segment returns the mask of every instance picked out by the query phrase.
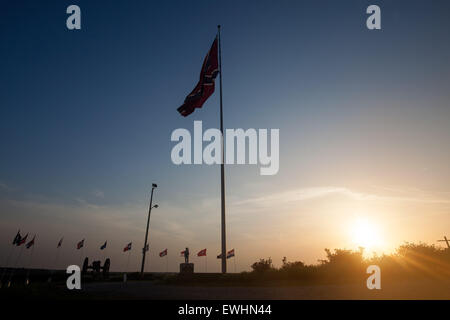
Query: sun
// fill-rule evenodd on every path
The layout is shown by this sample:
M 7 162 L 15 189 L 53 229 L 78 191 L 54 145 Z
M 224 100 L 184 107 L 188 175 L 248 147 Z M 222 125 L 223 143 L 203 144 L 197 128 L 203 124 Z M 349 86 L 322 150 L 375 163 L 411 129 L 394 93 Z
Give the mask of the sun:
M 351 227 L 352 241 L 356 246 L 363 247 L 367 250 L 373 250 L 381 244 L 381 239 L 378 226 L 372 221 L 365 219 L 360 218 L 355 220 Z

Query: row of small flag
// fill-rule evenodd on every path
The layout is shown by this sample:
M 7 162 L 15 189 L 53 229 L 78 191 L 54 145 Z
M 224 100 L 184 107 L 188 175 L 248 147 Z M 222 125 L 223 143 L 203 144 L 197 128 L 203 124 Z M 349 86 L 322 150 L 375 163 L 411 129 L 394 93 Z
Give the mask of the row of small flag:
M 228 250 L 226 257 L 227 259 L 231 258 L 235 256 L 235 250 L 233 249 L 229 251 Z M 197 256 L 206 256 L 207 254 L 207 250 L 206 248 L 201 250 L 197 253 Z M 167 249 L 164 250 L 164 251 L 160 253 L 160 256 L 162 256 L 167 255 Z M 186 251 L 187 250 L 184 250 L 180 253 L 182 257 L 185 255 Z M 222 254 L 217 255 L 217 259 L 221 259 L 222 258 Z M 162 255 L 161 254 L 165 253 Z
M 27 244 L 26 242 L 28 237 L 28 232 L 23 238 L 20 234 L 20 229 L 14 238 L 12 244 L 17 246 L 21 246 L 22 244 L 26 243 L 25 247 L 28 249 L 34 245 L 36 236 L 34 235 L 32 240 L 30 240 Z
M 21 236 L 20 231 L 20 229 L 14 238 L 12 244 L 18 246 L 20 246 L 26 242 L 26 248 L 28 249 L 34 245 L 35 241 L 36 235 L 34 235 L 32 240 L 30 240 L 27 244 L 26 241 L 28 237 L 28 233 L 23 237 Z M 76 249 L 80 249 L 84 247 L 84 241 L 85 239 L 82 240 L 77 243 Z M 125 252 L 131 250 L 132 245 L 131 241 L 123 250 Z M 61 238 L 57 244 L 57 248 L 59 248 L 62 246 L 63 240 L 65 238 Z M 101 250 L 105 249 L 107 245 L 107 241 L 105 241 L 105 242 L 100 248 Z M 147 244 L 146 250 L 148 251 L 148 246 Z
M 14 238 L 12 245 L 20 246 L 25 243 L 27 250 L 34 245 L 36 236 L 33 236 L 33 239 L 26 243 L 28 232 L 23 238 L 20 234 L 20 229 Z M 198 257 L 207 255 L 207 248 L 200 250 L 197 254 Z M 123 252 L 131 251 L 132 247 L 132 241 L 124 247 Z M 234 257 L 235 253 L 234 248 L 233 250 L 228 251 L 226 257 L 228 259 Z M 79 249 L 83 248 L 85 239 L 78 242 L 76 248 Z M 159 257 L 165 257 L 168 253 L 168 249 L 166 249 L 159 253 Z M 64 238 L 61 238 L 57 244 L 57 248 L 61 248 Z M 101 244 L 100 250 L 104 250 L 107 246 L 107 240 L 102 246 Z M 219 254 L 216 259 L 221 259 L 223 254 Z M 149 246 L 147 243 L 145 250 L 149 252 Z M 185 250 L 181 251 L 182 258 L 185 254 Z
M 123 252 L 126 252 L 131 250 L 132 246 L 132 242 L 130 242 L 124 247 Z M 80 248 L 84 247 L 84 240 L 86 239 L 82 239 L 81 241 L 77 243 L 77 249 L 82 249 Z M 107 242 L 106 240 L 104 244 L 100 246 L 100 250 L 104 250 L 107 246 Z M 57 246 L 58 248 L 61 246 L 62 242 L 63 239 L 61 239 Z M 148 243 L 145 250 L 147 251 L 149 250 Z

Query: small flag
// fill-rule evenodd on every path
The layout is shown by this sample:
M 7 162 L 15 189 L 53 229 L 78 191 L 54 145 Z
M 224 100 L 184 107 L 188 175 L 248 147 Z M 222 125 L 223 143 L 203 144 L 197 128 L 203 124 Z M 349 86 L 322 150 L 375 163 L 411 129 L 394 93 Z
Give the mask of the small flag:
M 204 60 L 201 71 L 199 80 L 197 84 L 190 94 L 186 97 L 184 102 L 182 106 L 177 109 L 180 114 L 185 117 L 194 112 L 195 108 L 201 108 L 204 103 L 213 93 L 215 89 L 215 79 L 219 71 L 218 58 L 218 41 L 217 36 Z
M 21 238 L 20 231 L 19 229 L 15 237 L 14 238 L 12 245 L 13 243 L 13 245 L 17 245 L 18 243 L 19 241 L 20 243 Z
M 62 245 L 63 239 L 62 237 L 58 243 L 57 248 L 60 248 Z
M 164 250 L 158 254 L 160 255 L 158 256 L 162 257 L 166 256 L 168 253 L 168 249 L 166 249 Z
M 197 255 L 200 257 L 201 256 L 206 256 L 206 253 L 207 249 L 206 248 L 204 249 L 200 251 L 199 251 Z
M 28 236 L 28 234 L 26 234 L 26 236 L 22 238 L 17 242 L 17 246 L 19 246 L 25 243 Z
M 182 250 L 184 251 L 181 251 L 180 256 L 183 257 L 184 257 L 186 250 Z
M 226 257 L 228 259 L 235 256 L 235 253 L 233 248 L 232 250 L 228 251 Z M 219 254 L 217 257 L 217 259 L 221 259 L 222 258 L 222 254 Z
M 26 249 L 28 249 L 32 246 L 34 245 L 35 241 L 35 237 L 34 235 L 33 239 L 26 244 Z
M 100 250 L 104 250 L 105 249 L 107 245 L 107 241 L 105 241 L 105 242 L 100 248 Z
M 142 249 L 143 253 L 149 251 L 149 244 L 148 243 L 145 247 L 145 248 Z
M 132 246 L 132 242 L 131 242 L 123 249 L 123 253 L 124 252 L 131 250 Z
M 232 250 L 228 251 L 227 256 L 226 258 L 228 259 L 233 257 L 235 256 L 235 252 L 233 248 Z
M 81 240 L 79 243 L 78 241 L 77 248 L 78 249 L 82 249 L 80 248 L 84 247 L 84 240 L 86 239 Z

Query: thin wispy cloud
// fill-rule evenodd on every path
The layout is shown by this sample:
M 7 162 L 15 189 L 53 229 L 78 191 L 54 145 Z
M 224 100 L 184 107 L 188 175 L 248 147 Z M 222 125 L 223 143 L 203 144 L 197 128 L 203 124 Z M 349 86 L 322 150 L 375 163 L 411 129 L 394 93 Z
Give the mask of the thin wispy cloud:
M 9 186 L 5 183 L 0 181 L 0 190 L 9 191 L 15 190 L 13 188 Z
M 103 199 L 105 196 L 104 192 L 100 190 L 96 189 L 91 193 L 95 196 L 95 197 Z
M 353 200 L 364 201 L 374 200 L 383 201 L 412 202 L 442 204 L 450 204 L 450 197 L 442 197 L 428 193 L 420 192 L 416 190 L 403 190 L 395 189 L 398 194 L 401 190 L 401 195 L 396 195 L 377 193 L 361 192 L 344 187 L 326 186 L 324 187 L 313 187 L 290 190 L 264 196 L 260 196 L 237 201 L 231 205 L 238 206 L 249 206 L 254 205 L 260 207 L 301 202 L 325 197 L 335 195 L 353 199 Z

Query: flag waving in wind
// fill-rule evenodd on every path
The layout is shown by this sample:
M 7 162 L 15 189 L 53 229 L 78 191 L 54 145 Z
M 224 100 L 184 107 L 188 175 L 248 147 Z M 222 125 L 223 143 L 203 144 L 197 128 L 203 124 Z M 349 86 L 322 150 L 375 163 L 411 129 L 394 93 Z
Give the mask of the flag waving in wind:
M 62 245 L 63 239 L 62 237 L 58 243 L 57 248 L 60 248 Z
M 84 239 L 82 240 L 79 242 L 78 241 L 77 248 L 78 249 L 82 249 L 80 248 L 84 247 Z
M 105 242 L 100 248 L 100 250 L 104 250 L 105 249 L 107 245 L 107 241 L 105 241 Z
M 228 250 L 227 256 L 226 258 L 228 259 L 234 257 L 235 255 L 235 250 L 233 249 L 229 251 Z
M 26 249 L 28 249 L 34 245 L 35 241 L 35 237 L 34 235 L 33 239 L 26 244 Z
M 226 257 L 227 259 L 231 258 L 235 256 L 235 252 L 233 248 L 232 250 L 228 251 Z M 217 257 L 217 259 L 221 259 L 222 258 L 222 254 L 219 254 Z
M 20 231 L 20 229 L 14 238 L 12 244 L 14 245 L 18 245 L 18 243 L 19 243 L 21 239 Z
M 215 89 L 215 79 L 219 71 L 218 54 L 218 41 L 217 36 L 204 60 L 200 74 L 200 78 L 197 84 L 190 94 L 186 97 L 183 105 L 177 109 L 180 114 L 185 117 L 192 113 L 196 108 L 201 108 L 205 101 L 211 96 Z
M 163 251 L 159 253 L 159 256 L 162 257 L 166 256 L 168 252 L 168 249 L 167 249 L 163 250 Z
M 19 246 L 25 243 L 28 236 L 28 234 L 26 234 L 25 237 L 22 238 L 17 242 L 17 246 Z
M 127 251 L 131 250 L 132 246 L 132 245 L 131 241 L 123 250 L 123 252 L 127 252 Z
M 197 255 L 200 257 L 201 256 L 206 256 L 206 253 L 207 249 L 202 249 L 204 250 L 199 251 Z

